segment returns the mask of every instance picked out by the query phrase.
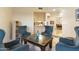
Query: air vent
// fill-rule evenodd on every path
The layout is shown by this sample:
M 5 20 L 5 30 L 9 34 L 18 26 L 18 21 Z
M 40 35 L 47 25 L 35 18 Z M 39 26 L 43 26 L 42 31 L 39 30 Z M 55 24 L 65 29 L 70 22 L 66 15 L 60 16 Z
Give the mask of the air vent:
M 37 9 L 41 10 L 44 8 L 40 7 Z

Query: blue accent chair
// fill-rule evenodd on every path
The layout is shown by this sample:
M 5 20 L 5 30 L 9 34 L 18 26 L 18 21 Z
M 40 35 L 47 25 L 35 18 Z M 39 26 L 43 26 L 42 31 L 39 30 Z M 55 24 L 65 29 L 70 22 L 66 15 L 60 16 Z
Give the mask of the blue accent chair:
M 4 43 L 3 42 L 4 37 L 5 35 L 5 31 L 1 29 L 0 30 L 0 51 L 29 51 L 29 46 L 25 44 L 23 45 L 19 43 L 19 39 L 14 40 L 10 42 Z
M 11 41 L 7 43 L 5 43 L 5 49 L 6 47 L 8 51 L 29 51 L 29 45 L 25 44 L 24 45 L 20 43 L 20 40 L 18 39 Z
M 27 26 L 19 26 L 18 29 L 18 31 L 22 38 L 23 37 L 27 37 L 32 34 L 29 32 L 27 32 Z
M 66 38 L 60 37 L 59 39 L 59 43 L 57 43 L 55 48 L 57 52 L 58 51 L 79 51 L 79 45 L 76 45 L 76 39 L 78 39 L 77 43 L 79 40 L 79 26 L 77 26 L 74 28 L 76 33 L 76 38 L 71 40 L 70 40 Z
M 0 51 L 6 51 L 6 49 L 3 43 L 3 40 L 5 35 L 5 31 L 1 29 L 0 30 Z
M 46 31 L 42 32 L 42 36 L 43 35 L 50 37 L 52 36 L 53 28 L 53 26 L 45 26 L 45 30 Z

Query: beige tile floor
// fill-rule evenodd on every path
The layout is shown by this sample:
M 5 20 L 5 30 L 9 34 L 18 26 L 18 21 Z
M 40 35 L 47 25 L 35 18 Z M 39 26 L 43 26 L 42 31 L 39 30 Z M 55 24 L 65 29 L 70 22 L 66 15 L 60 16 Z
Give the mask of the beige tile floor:
M 53 37 L 53 46 L 56 41 L 56 43 L 60 40 L 58 40 L 61 35 L 62 37 L 62 30 L 57 30 L 57 28 L 54 32 Z
M 59 42 L 59 37 L 62 36 L 62 30 L 57 30 L 57 28 L 54 32 L 53 37 L 52 45 L 53 47 L 52 49 L 54 52 L 56 44 Z

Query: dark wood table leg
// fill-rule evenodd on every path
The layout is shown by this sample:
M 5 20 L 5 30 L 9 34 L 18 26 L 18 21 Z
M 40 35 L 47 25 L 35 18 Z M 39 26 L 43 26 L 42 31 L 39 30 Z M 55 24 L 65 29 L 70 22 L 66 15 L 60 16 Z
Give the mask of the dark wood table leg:
M 24 40 L 24 44 L 27 44 L 27 40 Z
M 23 43 L 24 40 L 21 39 L 21 43 Z
M 52 40 L 50 40 L 49 45 L 50 48 L 52 48 Z
M 41 51 L 45 51 L 45 47 L 41 47 Z

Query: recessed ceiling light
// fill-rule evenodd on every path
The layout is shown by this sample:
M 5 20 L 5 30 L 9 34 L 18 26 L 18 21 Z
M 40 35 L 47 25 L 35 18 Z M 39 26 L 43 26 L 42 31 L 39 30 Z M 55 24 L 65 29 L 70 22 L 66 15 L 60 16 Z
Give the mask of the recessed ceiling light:
M 50 16 L 50 13 L 46 13 L 47 16 Z
M 53 11 L 56 11 L 56 9 L 53 9 Z

